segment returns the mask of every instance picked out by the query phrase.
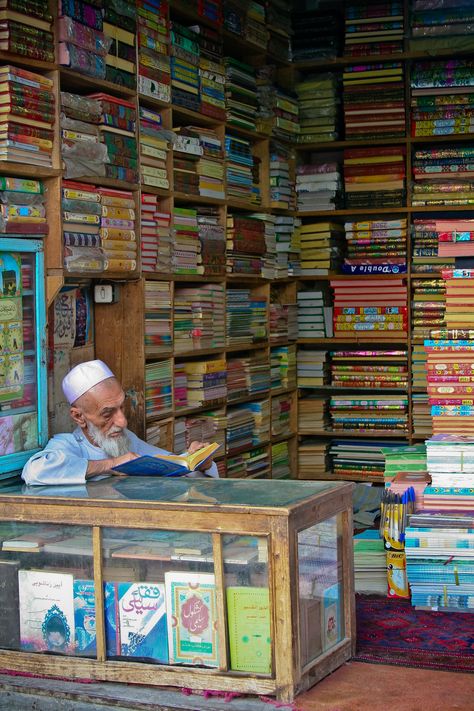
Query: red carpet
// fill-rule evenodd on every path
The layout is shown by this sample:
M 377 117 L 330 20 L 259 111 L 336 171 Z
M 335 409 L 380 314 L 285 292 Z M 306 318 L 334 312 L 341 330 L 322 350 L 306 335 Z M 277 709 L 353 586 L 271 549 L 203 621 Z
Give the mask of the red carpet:
M 474 672 L 474 614 L 418 611 L 413 608 L 409 601 L 390 599 L 378 596 L 356 595 L 357 636 L 357 649 L 354 660 L 363 662 L 389 664 L 447 671 Z

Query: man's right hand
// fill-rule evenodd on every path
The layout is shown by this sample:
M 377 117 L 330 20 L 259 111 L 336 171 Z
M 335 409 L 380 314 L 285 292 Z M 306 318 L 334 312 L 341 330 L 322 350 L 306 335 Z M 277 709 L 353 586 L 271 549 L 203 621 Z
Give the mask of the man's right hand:
M 138 458 L 137 453 L 129 452 L 118 457 L 101 460 L 95 460 L 97 461 L 89 460 L 89 461 L 86 473 L 86 479 L 90 478 L 99 474 L 106 472 L 118 476 L 126 476 L 118 471 L 113 471 L 113 468 L 120 465 Z

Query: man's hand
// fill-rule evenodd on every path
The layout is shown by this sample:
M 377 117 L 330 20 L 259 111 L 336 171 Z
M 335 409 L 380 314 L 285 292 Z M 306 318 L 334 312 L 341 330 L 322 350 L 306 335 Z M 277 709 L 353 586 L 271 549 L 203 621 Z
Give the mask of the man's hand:
M 209 442 L 194 441 L 190 443 L 188 449 L 188 453 L 193 454 L 200 449 L 209 445 Z M 209 469 L 213 463 L 213 459 L 211 457 L 198 468 L 202 471 L 205 471 Z
M 105 472 L 118 476 L 126 476 L 120 472 L 111 470 L 115 467 L 138 458 L 137 453 L 129 452 L 118 457 L 95 461 L 89 461 L 86 473 L 86 479 Z

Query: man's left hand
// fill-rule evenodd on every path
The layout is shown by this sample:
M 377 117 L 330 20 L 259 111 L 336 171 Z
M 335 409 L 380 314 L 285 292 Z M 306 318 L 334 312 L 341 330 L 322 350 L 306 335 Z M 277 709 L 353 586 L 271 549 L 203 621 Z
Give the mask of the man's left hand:
M 194 441 L 190 443 L 188 449 L 188 453 L 192 454 L 200 449 L 209 445 L 209 442 Z M 205 471 L 209 469 L 213 463 L 213 459 L 211 457 L 198 468 L 202 471 Z

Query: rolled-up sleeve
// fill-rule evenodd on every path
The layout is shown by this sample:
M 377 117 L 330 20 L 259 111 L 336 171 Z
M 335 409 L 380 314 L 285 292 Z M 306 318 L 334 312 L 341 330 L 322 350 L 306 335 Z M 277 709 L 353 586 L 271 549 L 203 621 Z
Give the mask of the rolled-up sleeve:
M 50 440 L 44 450 L 32 456 L 25 465 L 22 472 L 22 477 L 27 485 L 85 484 L 88 461 L 83 455 L 83 453 L 72 435 L 57 435 Z

